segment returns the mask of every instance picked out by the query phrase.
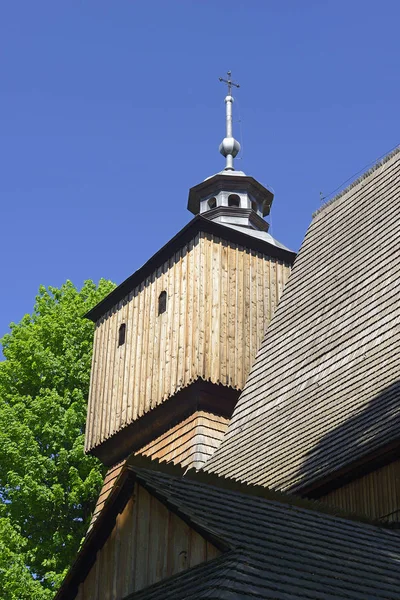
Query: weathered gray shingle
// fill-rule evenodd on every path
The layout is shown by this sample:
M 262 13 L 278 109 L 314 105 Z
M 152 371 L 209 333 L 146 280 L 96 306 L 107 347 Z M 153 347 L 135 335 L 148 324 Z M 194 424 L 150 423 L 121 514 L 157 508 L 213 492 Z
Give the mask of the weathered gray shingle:
M 275 316 L 269 328 L 222 445 L 204 469 L 238 480 L 285 490 L 300 491 L 329 477 L 356 460 L 400 439 L 400 250 L 400 154 L 398 149 L 381 164 L 320 211 L 313 219 Z
M 257 598 L 334 600 L 332 599 L 364 600 L 368 598 L 393 599 L 399 597 L 400 575 L 400 536 L 395 532 L 305 509 L 290 503 L 278 502 L 196 482 L 195 476 L 191 479 L 173 477 L 160 472 L 134 469 L 139 482 L 166 502 L 174 510 L 190 518 L 191 522 L 224 541 L 230 549 L 217 559 L 184 572 L 130 596 L 132 600 L 208 598 Z

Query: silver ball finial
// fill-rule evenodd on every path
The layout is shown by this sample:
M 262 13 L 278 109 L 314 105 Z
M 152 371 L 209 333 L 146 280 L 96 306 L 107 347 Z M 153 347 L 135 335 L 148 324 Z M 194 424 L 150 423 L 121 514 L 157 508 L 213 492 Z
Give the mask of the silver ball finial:
M 225 157 L 231 154 L 234 159 L 240 151 L 240 144 L 235 138 L 231 137 L 225 137 L 222 141 L 219 147 L 219 152 Z
M 233 160 L 237 155 L 240 150 L 240 143 L 233 137 L 232 126 L 232 110 L 233 98 L 231 94 L 232 86 L 239 88 L 239 85 L 231 80 L 231 71 L 227 71 L 228 79 L 219 78 L 219 81 L 226 83 L 228 87 L 228 94 L 225 98 L 226 110 L 226 135 L 219 147 L 220 152 L 226 159 L 226 163 L 225 170 L 234 171 Z

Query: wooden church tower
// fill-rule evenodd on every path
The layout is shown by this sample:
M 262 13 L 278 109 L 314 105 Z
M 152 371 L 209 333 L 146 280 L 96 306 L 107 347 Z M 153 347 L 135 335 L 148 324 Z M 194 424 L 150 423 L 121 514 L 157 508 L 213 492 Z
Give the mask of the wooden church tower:
M 86 315 L 96 323 L 85 449 L 111 467 L 135 452 L 197 469 L 209 459 L 219 445 L 289 274 L 295 254 L 271 237 L 264 217 L 269 214 L 274 194 L 253 178 L 233 169 L 233 160 L 241 147 L 232 134 L 232 110 L 231 81 L 229 77 L 226 99 L 226 135 L 219 148 L 226 160 L 225 169 L 192 188 L 189 193 L 188 208 L 196 217 L 147 262 Z

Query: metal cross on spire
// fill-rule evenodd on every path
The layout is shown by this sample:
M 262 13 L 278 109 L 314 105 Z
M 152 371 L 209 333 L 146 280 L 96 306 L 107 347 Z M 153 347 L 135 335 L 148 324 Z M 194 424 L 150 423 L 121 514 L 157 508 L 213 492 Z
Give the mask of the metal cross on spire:
M 232 86 L 234 86 L 239 89 L 240 85 L 236 83 L 231 80 L 231 71 L 228 71 L 227 73 L 228 79 L 225 79 L 221 77 L 219 77 L 219 81 L 227 84 L 228 88 L 228 95 L 231 96 L 231 92 Z
M 239 89 L 239 85 L 231 80 L 231 71 L 227 71 L 228 79 L 219 78 L 219 81 L 227 84 L 228 88 L 228 94 L 225 98 L 226 110 L 226 136 L 221 143 L 219 147 L 220 152 L 226 159 L 225 171 L 234 171 L 233 160 L 240 150 L 240 143 L 233 137 L 232 124 L 232 108 L 233 98 L 231 94 L 232 85 Z

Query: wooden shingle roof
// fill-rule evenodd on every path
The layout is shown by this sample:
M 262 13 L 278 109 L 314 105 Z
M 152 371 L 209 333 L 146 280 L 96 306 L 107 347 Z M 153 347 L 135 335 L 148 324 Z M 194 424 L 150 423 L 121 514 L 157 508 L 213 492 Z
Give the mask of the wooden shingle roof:
M 204 469 L 241 481 L 263 485 L 275 489 L 305 492 L 344 473 L 350 466 L 393 451 L 399 452 L 400 428 L 400 151 L 396 151 L 317 213 L 310 226 L 281 300 L 234 413 L 229 429 L 220 447 Z
M 85 560 L 94 560 L 96 551 L 104 540 L 104 525 L 113 513 L 113 519 L 122 508 L 120 497 L 127 497 L 124 488 L 132 489 L 132 478 L 182 519 L 221 549 L 222 553 L 218 558 L 189 569 L 133 594 L 123 600 L 137 600 L 170 599 L 178 600 L 203 598 L 222 599 L 273 598 L 277 600 L 311 599 L 320 600 L 361 600 L 367 598 L 393 599 L 397 597 L 400 584 L 400 534 L 385 527 L 336 515 L 334 510 L 318 503 L 252 486 L 242 485 L 205 473 L 189 471 L 185 475 L 183 469 L 162 464 L 140 457 L 134 457 L 120 478 L 116 493 L 106 504 L 102 525 L 96 522 L 57 596 L 57 600 L 69 600 L 75 597 L 77 587 L 85 574 Z
M 200 483 L 194 479 L 176 478 L 156 471 L 136 470 L 138 480 L 175 510 L 226 544 L 228 548 L 221 557 L 165 580 L 147 589 L 129 596 L 133 600 L 208 598 L 232 599 L 236 598 L 313 599 L 336 599 L 394 598 L 399 596 L 400 574 L 400 535 L 396 532 L 305 509 L 289 502 L 278 502 Z

